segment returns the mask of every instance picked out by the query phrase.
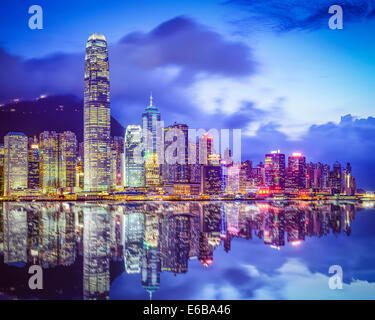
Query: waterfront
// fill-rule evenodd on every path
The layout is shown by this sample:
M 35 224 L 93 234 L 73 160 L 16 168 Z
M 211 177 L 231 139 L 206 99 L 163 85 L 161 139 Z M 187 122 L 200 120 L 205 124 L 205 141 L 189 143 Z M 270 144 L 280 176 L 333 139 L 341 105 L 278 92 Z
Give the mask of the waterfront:
M 0 298 L 34 299 L 197 299 L 375 299 L 375 255 L 373 248 L 375 237 L 375 211 L 373 202 L 354 203 L 348 202 L 318 201 L 312 202 L 292 201 L 267 202 L 263 201 L 159 202 L 49 202 L 37 203 L 5 202 L 0 205 Z M 28 285 L 28 269 L 33 263 L 43 266 L 43 290 L 29 290 Z M 328 270 L 333 264 L 343 267 L 343 290 L 331 290 L 328 285 L 329 275 Z

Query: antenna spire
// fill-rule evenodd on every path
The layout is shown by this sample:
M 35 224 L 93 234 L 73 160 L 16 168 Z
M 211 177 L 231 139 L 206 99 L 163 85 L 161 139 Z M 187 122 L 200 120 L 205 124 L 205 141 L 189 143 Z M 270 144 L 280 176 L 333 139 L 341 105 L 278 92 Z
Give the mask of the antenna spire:
M 152 91 L 150 94 L 150 108 L 153 104 L 153 100 Z

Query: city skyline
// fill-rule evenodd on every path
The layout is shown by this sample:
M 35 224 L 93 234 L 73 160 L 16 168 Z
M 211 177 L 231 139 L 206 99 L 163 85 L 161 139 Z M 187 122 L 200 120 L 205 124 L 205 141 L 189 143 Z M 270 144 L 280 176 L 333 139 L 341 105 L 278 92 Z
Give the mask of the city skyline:
M 111 87 L 111 113 L 124 125 L 140 122 L 137 115 L 143 111 L 148 96 L 152 91 L 166 123 L 187 123 L 196 128 L 233 128 L 235 123 L 242 130 L 246 158 L 261 161 L 266 150 L 280 149 L 289 154 L 298 150 L 308 155 L 313 162 L 351 162 L 356 176 L 364 188 L 374 189 L 374 183 L 366 171 L 375 164 L 365 153 L 373 148 L 374 121 L 372 104 L 375 98 L 367 88 L 375 84 L 371 61 L 374 50 L 371 39 L 374 20 L 367 16 L 370 0 L 348 6 L 344 3 L 345 19 L 343 31 L 328 29 L 328 1 L 306 5 L 306 16 L 297 10 L 299 6 L 285 0 L 270 13 L 266 3 L 272 4 L 271 0 L 252 6 L 245 1 L 233 1 L 229 4 L 223 4 L 218 1 L 180 3 L 175 4 L 165 0 L 154 4 L 149 1 L 108 4 L 98 3 L 89 10 L 84 18 L 80 15 L 81 4 L 64 3 L 71 15 L 70 23 L 65 23 L 58 5 L 42 1 L 41 6 L 45 6 L 45 26 L 43 30 L 29 30 L 24 22 L 23 0 L 9 10 L 4 22 L 13 19 L 3 37 L 1 60 L 7 72 L 2 79 L 3 86 L 0 93 L 0 104 L 15 99 L 33 99 L 41 95 L 72 94 L 82 98 L 82 45 L 92 31 L 100 31 L 108 37 L 109 57 L 111 61 L 111 79 L 116 85 Z M 69 37 L 64 37 L 57 31 L 62 29 L 69 30 Z M 284 7 L 294 16 L 286 22 Z M 103 9 L 106 13 L 103 19 L 96 19 Z M 109 23 L 108 16 L 115 24 Z
M 280 0 L 173 0 L 81 1 L 18 0 L 1 9 L 0 48 L 0 275 L 0 300 L 128 300 L 137 318 L 165 316 L 220 316 L 240 317 L 236 300 L 369 300 L 375 298 L 375 253 L 372 247 L 375 240 L 375 159 L 372 155 L 375 145 L 375 91 L 370 89 L 375 86 L 375 0 L 320 0 L 312 1 Z M 135 302 L 141 300 L 180 300 L 172 303 Z

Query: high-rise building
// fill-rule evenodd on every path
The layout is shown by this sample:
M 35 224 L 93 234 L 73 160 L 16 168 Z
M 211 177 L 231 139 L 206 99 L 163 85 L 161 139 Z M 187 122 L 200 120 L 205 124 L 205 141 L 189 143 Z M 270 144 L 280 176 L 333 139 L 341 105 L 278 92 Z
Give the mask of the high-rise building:
M 39 145 L 38 141 L 36 137 L 32 138 L 29 138 L 28 153 L 28 188 L 31 189 L 37 189 L 40 187 L 39 180 L 40 175 L 39 172 L 39 167 L 40 163 L 39 158 Z
M 77 145 L 77 141 L 76 136 L 73 132 L 67 131 L 59 134 L 59 150 L 60 156 L 59 158 L 60 162 L 59 169 L 61 178 L 59 179 L 60 183 L 60 187 L 67 188 L 74 188 L 76 185 L 76 163 Z
M 280 153 L 280 150 L 277 150 L 265 155 L 265 173 L 266 185 L 272 190 L 279 191 L 285 189 L 285 155 Z
M 288 167 L 287 174 L 286 185 L 288 188 L 297 189 L 302 189 L 306 188 L 306 178 L 305 174 L 306 166 L 306 158 L 299 152 L 294 152 L 291 157 L 290 155 L 288 158 Z
M 126 129 L 124 147 L 124 185 L 128 187 L 139 187 L 144 186 L 144 160 L 142 156 L 142 130 L 140 126 L 136 125 L 128 125 Z
M 164 156 L 164 150 L 162 147 L 163 143 L 162 138 L 163 140 L 163 134 L 162 130 L 161 117 L 160 113 L 156 106 L 153 106 L 153 99 L 151 94 L 150 99 L 150 104 L 145 110 L 142 114 L 142 124 L 143 136 L 144 150 L 145 154 L 156 153 L 159 160 L 161 163 Z
M 40 185 L 44 193 L 45 192 L 50 192 L 56 190 L 59 186 L 59 137 L 57 133 L 53 131 L 51 132 L 45 131 L 40 134 L 39 139 L 40 161 Z
M 206 133 L 199 138 L 199 164 L 203 165 L 207 165 L 209 160 L 209 156 L 214 153 L 213 148 L 213 138 L 210 134 Z
M 115 184 L 116 186 L 120 186 L 124 185 L 124 180 L 122 172 L 122 160 L 121 156 L 124 152 L 124 138 L 119 136 L 115 136 L 114 138 L 113 136 L 112 147 L 112 151 L 114 151 L 115 161 L 115 175 L 116 179 Z
M 40 185 L 44 193 L 45 192 L 50 192 L 55 191 L 59 188 L 74 188 L 76 185 L 76 163 L 77 143 L 75 134 L 69 131 L 64 132 L 60 134 L 53 131 L 51 132 L 45 131 L 40 134 L 39 140 L 40 162 L 39 169 L 40 167 Z
M 330 166 L 326 164 L 324 164 L 322 170 L 322 188 L 324 189 L 328 189 L 330 186 Z
M 306 188 L 313 188 L 314 186 L 314 171 L 316 167 L 317 166 L 313 163 L 311 162 L 307 164 L 306 165 Z
M 341 165 L 337 160 L 333 165 L 333 169 L 331 172 L 331 188 L 333 188 L 335 193 L 340 193 L 342 188 L 342 172 Z
M 10 132 L 4 138 L 4 195 L 10 195 L 13 191 L 25 189 L 27 188 L 28 183 L 27 179 L 28 175 L 28 153 L 27 148 L 28 144 L 28 140 L 26 135 L 22 133 Z
M 109 188 L 110 180 L 110 95 L 108 52 L 106 38 L 101 34 L 93 33 L 89 38 L 86 45 L 85 68 L 84 109 L 84 172 L 85 190 L 92 191 L 106 190 Z
M 222 190 L 222 180 L 221 182 L 222 176 L 222 169 L 220 165 L 202 165 L 201 168 L 201 192 L 204 194 L 212 195 L 216 195 L 221 194 Z
M 77 158 L 76 167 L 76 187 L 81 189 L 81 191 L 84 187 L 84 180 L 83 163 L 82 159 L 79 155 Z
M 148 153 L 150 154 L 146 154 L 145 165 L 145 186 L 148 187 L 156 187 L 160 185 L 161 184 L 160 165 L 158 159 L 158 157 L 156 153 Z
M 188 161 L 188 152 L 189 148 L 188 135 L 188 126 L 185 124 L 177 124 L 176 122 L 172 125 L 164 128 L 164 144 L 165 148 L 164 163 L 162 164 L 162 168 L 163 182 L 180 182 L 182 183 L 191 181 L 190 180 Z
M 264 186 L 265 184 L 265 170 L 264 165 L 261 161 L 256 167 L 252 169 L 252 177 L 254 186 L 259 187 Z
M 252 183 L 252 161 L 247 160 L 241 163 L 241 165 L 239 175 L 239 191 L 242 193 L 246 193 L 249 188 L 251 187 Z
M 345 194 L 346 195 L 354 195 L 356 191 L 356 186 L 355 179 L 352 174 L 352 168 L 350 164 L 351 163 L 347 163 L 346 169 L 344 171 L 343 178 L 344 176 L 343 191 Z
M 3 195 L 4 193 L 4 145 L 2 144 L 0 144 L 0 195 Z

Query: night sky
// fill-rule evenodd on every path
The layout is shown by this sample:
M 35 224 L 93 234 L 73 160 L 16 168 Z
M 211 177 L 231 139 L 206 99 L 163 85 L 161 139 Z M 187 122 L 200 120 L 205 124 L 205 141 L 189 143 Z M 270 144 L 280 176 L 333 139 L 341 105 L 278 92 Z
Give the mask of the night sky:
M 243 133 L 242 148 L 243 159 L 253 160 L 255 164 L 264 159 L 264 154 L 276 148 L 287 154 L 299 150 L 306 155 L 307 161 L 331 163 L 338 159 L 344 167 L 350 161 L 359 187 L 375 189 L 374 175 L 375 121 L 374 114 L 375 92 L 375 42 L 373 37 L 375 28 L 375 1 L 366 0 L 334 1 L 323 0 L 309 1 L 283 0 L 183 1 L 152 0 L 104 1 L 100 0 L 82 1 L 19 1 L 5 2 L 10 7 L 2 6 L 0 13 L 0 103 L 6 103 L 15 98 L 32 99 L 44 94 L 73 94 L 83 99 L 83 82 L 85 45 L 90 33 L 99 32 L 106 36 L 109 46 L 111 92 L 111 112 L 123 126 L 141 123 L 141 113 L 148 104 L 150 91 L 166 125 L 175 121 L 187 123 L 191 128 L 241 128 Z M 328 26 L 329 14 L 328 9 L 331 4 L 341 4 L 344 10 L 344 30 L 331 30 Z M 32 30 L 28 28 L 29 6 L 39 4 L 43 9 L 43 30 Z

